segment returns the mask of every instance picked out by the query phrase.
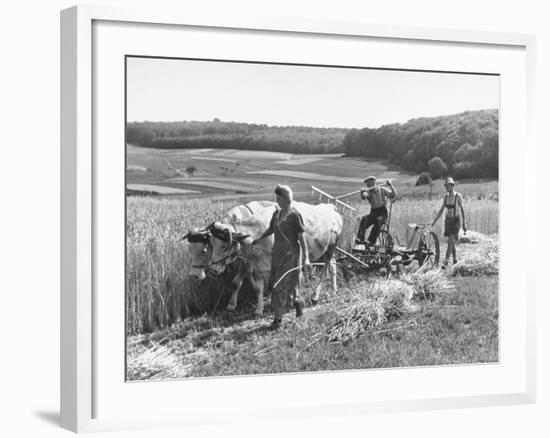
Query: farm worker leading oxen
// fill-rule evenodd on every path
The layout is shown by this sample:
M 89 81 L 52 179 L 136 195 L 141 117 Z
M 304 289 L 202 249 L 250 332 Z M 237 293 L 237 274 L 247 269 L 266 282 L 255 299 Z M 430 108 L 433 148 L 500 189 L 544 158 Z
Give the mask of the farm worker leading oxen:
M 271 278 L 272 266 L 272 260 L 278 261 L 277 255 L 272 259 L 273 233 L 264 238 L 260 238 L 271 224 L 274 215 L 271 215 L 265 228 L 258 227 L 256 215 L 231 224 L 216 223 L 211 226 L 212 234 L 211 242 L 213 247 L 212 268 L 215 272 L 221 272 L 225 265 L 238 258 L 245 262 L 254 278 L 262 276 L 273 285 L 282 278 Z M 312 300 L 313 304 L 318 301 L 322 283 L 328 271 L 331 275 L 332 289 L 337 291 L 336 276 L 336 265 L 334 257 L 337 244 L 342 232 L 342 218 L 333 205 L 325 204 L 315 205 L 299 202 L 291 202 L 292 207 L 301 215 L 305 230 L 304 234 L 310 261 L 324 263 L 321 280 L 316 288 Z M 290 273 L 281 280 L 281 288 L 285 283 L 285 279 L 298 269 Z M 298 267 L 300 259 L 292 267 Z
M 386 198 L 394 199 L 397 197 L 397 193 L 391 181 L 387 179 L 386 184 L 390 188 L 376 185 L 376 177 L 370 176 L 363 181 L 367 184 L 367 189 L 361 189 L 360 193 L 362 199 L 367 199 L 371 208 L 369 214 L 362 217 L 360 223 L 356 239 L 356 244 L 364 243 L 365 232 L 372 224 L 372 228 L 368 238 L 369 244 L 374 245 L 380 232 L 381 224 L 388 218 L 388 211 L 386 205 Z
M 206 276 L 206 272 L 211 268 L 212 263 L 211 226 L 204 229 L 195 229 L 186 234 L 183 238 L 188 240 L 191 259 L 191 264 L 189 272 L 190 276 L 199 280 L 204 280 Z M 258 300 L 256 311 L 257 315 L 263 313 L 263 292 L 265 285 L 258 283 L 264 279 L 260 279 L 252 278 L 246 265 L 241 259 L 237 259 L 228 264 L 229 276 L 231 278 L 230 287 L 232 293 L 226 308 L 229 310 L 235 310 L 237 303 L 238 293 L 245 279 L 249 279 L 249 282 L 259 295 L 262 290 L 261 296 Z M 254 216 L 262 228 L 262 230 L 266 229 L 269 224 L 270 219 L 275 209 L 276 203 L 268 201 L 252 201 L 252 202 L 234 207 L 229 211 L 220 219 L 220 223 L 233 223 Z
M 299 277 L 300 273 L 298 269 L 291 270 L 300 266 L 300 262 L 304 268 L 310 265 L 308 246 L 304 236 L 305 227 L 302 215 L 292 206 L 293 196 L 291 188 L 285 185 L 278 185 L 275 190 L 277 203 L 279 207 L 273 215 L 269 227 L 261 236 L 254 240 L 253 244 L 273 234 L 274 238 L 271 263 L 271 284 L 279 282 L 272 290 L 272 306 L 274 314 L 272 328 L 278 328 L 282 320 L 282 315 L 286 312 L 287 303 L 292 302 L 296 309 L 296 317 L 302 316 L 304 303 L 298 294 Z
M 448 244 L 445 258 L 441 267 L 445 269 L 451 256 L 453 257 L 453 264 L 457 264 L 456 247 L 455 245 L 457 240 L 460 227 L 460 218 L 457 211 L 457 207 L 461 210 L 463 231 L 466 233 L 465 215 L 463 205 L 462 197 L 460 193 L 454 191 L 455 181 L 449 176 L 444 184 L 447 192 L 443 200 L 443 203 L 437 215 L 432 224 L 433 227 L 442 214 L 445 209 L 447 210 L 445 218 L 444 231 L 444 236 L 448 236 Z

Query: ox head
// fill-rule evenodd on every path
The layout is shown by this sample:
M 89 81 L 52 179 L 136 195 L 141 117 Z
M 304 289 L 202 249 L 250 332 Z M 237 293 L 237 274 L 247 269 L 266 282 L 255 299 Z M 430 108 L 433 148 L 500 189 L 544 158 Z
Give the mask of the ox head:
M 208 230 L 211 234 L 212 256 L 210 269 L 214 274 L 219 275 L 225 270 L 226 266 L 234 262 L 239 255 L 241 243 L 250 244 L 252 240 L 249 235 L 234 231 L 231 225 L 216 222 L 209 226 Z
M 196 230 L 191 231 L 183 236 L 182 240 L 187 240 L 189 244 L 189 252 L 191 256 L 191 265 L 189 273 L 190 276 L 199 280 L 204 280 L 206 276 L 206 272 L 210 266 L 212 258 L 212 246 L 210 242 L 211 234 L 208 229 L 204 230 L 194 229 Z

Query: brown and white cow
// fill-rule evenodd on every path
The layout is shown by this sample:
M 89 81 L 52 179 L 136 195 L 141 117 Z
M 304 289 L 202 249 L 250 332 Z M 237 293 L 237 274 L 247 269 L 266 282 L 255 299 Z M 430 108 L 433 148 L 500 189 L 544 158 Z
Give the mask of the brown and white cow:
M 207 272 L 211 270 L 212 255 L 211 232 L 211 226 L 203 229 L 196 229 L 186 234 L 182 239 L 187 239 L 189 246 L 189 252 L 191 256 L 191 264 L 189 272 L 190 276 L 199 280 L 205 280 Z M 261 298 L 258 302 L 256 313 L 263 313 L 263 292 L 265 285 L 258 282 L 263 282 L 263 278 L 259 280 L 250 275 L 245 262 L 239 259 L 227 264 L 230 271 L 231 269 L 232 278 L 230 286 L 232 292 L 229 302 L 226 307 L 229 310 L 235 310 L 237 302 L 238 293 L 245 279 L 248 279 L 250 283 L 259 295 L 258 291 L 261 287 Z M 235 207 L 228 212 L 220 219 L 220 223 L 229 224 L 242 220 L 248 217 L 255 216 L 259 222 L 266 221 L 265 229 L 268 225 L 272 215 L 275 210 L 275 203 L 268 201 L 252 201 L 252 202 Z
M 224 271 L 227 265 L 241 259 L 246 265 L 247 272 L 255 278 L 262 277 L 267 285 L 269 281 L 271 262 L 272 236 L 262 240 L 251 246 L 252 241 L 261 235 L 269 225 L 269 221 L 265 222 L 264 217 L 260 220 L 255 215 L 235 222 L 229 223 L 216 222 L 210 226 L 212 251 L 211 271 L 218 274 Z M 321 281 L 316 289 L 312 299 L 314 303 L 318 301 L 322 283 L 328 272 L 330 272 L 332 288 L 337 292 L 335 250 L 342 232 L 343 222 L 341 216 L 333 205 L 325 204 L 314 205 L 295 201 L 292 206 L 302 215 L 305 227 L 305 236 L 308 246 L 310 262 L 325 262 L 325 269 L 323 269 Z M 275 283 L 279 279 L 271 279 L 271 283 Z

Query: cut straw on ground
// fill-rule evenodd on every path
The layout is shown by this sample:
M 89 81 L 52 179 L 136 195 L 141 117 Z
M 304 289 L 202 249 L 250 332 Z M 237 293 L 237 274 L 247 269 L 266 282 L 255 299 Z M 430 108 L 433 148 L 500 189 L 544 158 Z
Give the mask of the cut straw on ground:
M 498 264 L 498 242 L 495 238 L 468 232 L 469 240 L 461 239 L 457 247 L 460 263 L 448 270 L 422 268 L 391 279 L 370 277 L 350 281 L 336 293 L 324 290 L 322 304 L 307 308 L 303 317 L 296 319 L 292 313 L 286 316 L 282 327 L 276 333 L 268 330 L 272 317 L 269 312 L 269 305 L 263 318 L 252 318 L 245 311 L 236 314 L 224 312 L 188 318 L 167 329 L 128 338 L 128 380 L 154 380 L 209 375 L 224 375 L 246 362 L 248 373 L 263 372 L 273 366 L 281 371 L 310 369 L 309 358 L 314 355 L 325 369 L 335 369 L 339 354 L 350 360 L 359 360 L 353 350 L 365 342 L 392 342 L 402 336 L 410 336 L 411 331 L 432 330 L 431 314 L 438 315 L 433 321 L 434 327 L 446 336 L 451 336 L 455 329 L 471 322 L 463 323 L 464 318 L 460 311 L 465 305 L 455 290 L 469 291 L 464 285 L 477 284 L 478 280 L 495 284 Z M 304 281 L 303 295 L 306 300 L 318 283 L 314 275 L 311 281 Z M 446 344 L 437 336 L 437 346 L 422 346 L 438 353 Z M 459 319 L 447 320 L 448 314 L 461 315 Z M 387 350 L 379 349 L 379 353 L 386 354 Z M 371 366 L 377 366 L 378 362 L 371 362 Z M 459 278 L 467 275 L 475 278 Z M 320 351 L 330 351 L 326 355 Z M 488 274 L 490 279 L 482 278 Z
M 419 306 L 414 302 L 420 300 L 434 299 L 437 294 L 454 292 L 454 285 L 445 274 L 437 270 L 431 270 L 406 275 L 402 279 L 382 280 L 372 283 L 363 282 L 353 288 L 354 299 L 337 307 L 337 320 L 325 330 L 325 335 L 328 342 L 335 343 L 348 343 L 368 330 L 377 328 L 387 322 L 417 311 Z
M 498 240 L 489 237 L 480 233 L 468 232 L 466 236 L 461 237 L 458 242 L 457 250 L 459 251 L 459 262 L 451 267 L 451 275 L 457 276 L 498 275 L 499 265 Z

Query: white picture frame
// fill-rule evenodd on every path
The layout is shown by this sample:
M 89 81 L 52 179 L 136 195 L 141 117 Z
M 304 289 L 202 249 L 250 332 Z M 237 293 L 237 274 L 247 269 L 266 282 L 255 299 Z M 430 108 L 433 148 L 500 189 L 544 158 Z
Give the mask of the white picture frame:
M 202 36 L 230 29 L 251 42 L 266 33 L 275 39 L 296 38 L 340 38 L 343 45 L 370 40 L 421 47 L 428 53 L 449 45 L 463 48 L 465 52 L 482 47 L 488 51 L 514 53 L 511 70 L 503 75 L 511 80 L 502 84 L 505 95 L 519 102 L 519 118 L 502 117 L 502 128 L 508 138 L 523 141 L 525 155 L 536 154 L 533 134 L 535 38 L 531 35 L 483 32 L 352 23 L 322 22 L 242 16 L 238 21 L 211 14 L 207 16 L 194 15 L 192 11 L 167 12 L 154 9 L 138 11 L 103 7 L 77 6 L 61 12 L 61 355 L 61 426 L 76 432 L 201 424 L 214 421 L 221 423 L 241 417 L 269 418 L 270 406 L 260 407 L 243 395 L 242 409 L 226 410 L 217 405 L 209 407 L 197 397 L 194 412 L 177 405 L 169 411 L 160 404 L 147 416 L 115 410 L 125 404 L 112 393 L 114 407 L 105 408 L 106 415 L 102 415 L 105 383 L 117 378 L 121 386 L 131 386 L 131 396 L 150 400 L 182 382 L 164 382 L 141 384 L 125 383 L 116 365 L 110 366 L 101 352 L 104 337 L 98 327 L 98 320 L 107 321 L 111 317 L 103 310 L 104 300 L 97 300 L 98 288 L 102 284 L 99 254 L 105 246 L 96 239 L 101 216 L 102 190 L 97 184 L 99 172 L 103 180 L 115 177 L 96 154 L 95 143 L 103 135 L 94 124 L 102 117 L 98 112 L 102 102 L 95 91 L 104 71 L 96 63 L 105 47 L 104 37 L 94 26 L 104 23 L 131 27 L 137 34 L 147 27 L 152 33 L 181 28 L 200 31 Z M 521 351 L 513 351 L 517 364 L 513 371 L 505 371 L 491 388 L 482 393 L 465 391 L 419 398 L 412 390 L 373 399 L 361 394 L 349 400 L 344 393 L 331 396 L 330 389 L 323 395 L 312 393 L 312 398 L 301 400 L 292 406 L 279 406 L 279 411 L 297 418 L 319 415 L 361 414 L 376 412 L 531 403 L 535 400 L 535 318 L 534 302 L 536 278 L 534 268 L 521 263 L 515 285 L 520 293 L 502 304 L 501 311 L 506 316 L 513 306 L 520 306 L 519 322 L 508 350 L 521 346 Z M 247 386 L 297 384 L 313 387 L 321 382 L 327 388 L 338 388 L 363 377 L 384 376 L 367 371 L 283 376 L 276 381 L 271 377 L 243 377 L 195 380 L 185 383 L 190 391 L 239 390 L 246 394 Z M 518 182 L 511 183 L 504 156 L 501 160 L 503 175 L 500 180 L 503 208 L 515 197 L 534 206 L 535 192 L 526 188 L 535 186 L 536 173 L 521 161 L 517 167 Z M 405 381 L 415 372 L 415 379 L 427 379 L 440 374 L 443 380 L 449 371 L 436 368 L 426 368 L 418 370 L 380 370 L 376 373 L 394 373 Z M 503 224 L 501 255 L 509 254 L 517 243 L 510 242 L 510 228 Z M 487 368 L 469 366 L 459 370 L 463 378 L 489 372 Z M 429 63 L 421 59 L 417 62 L 427 70 L 437 70 L 438 60 L 436 55 Z M 524 251 L 535 248 L 534 234 L 526 237 L 520 246 Z M 506 364 L 506 355 L 490 373 L 495 376 Z M 537 211 L 532 207 L 524 213 L 533 223 Z M 500 340 L 505 352 L 511 335 Z M 502 74 L 497 63 L 492 72 Z M 113 312 L 124 312 L 124 308 L 114 308 Z M 514 382 L 514 386 L 507 386 L 505 381 Z M 329 53 L 322 56 L 337 56 Z

